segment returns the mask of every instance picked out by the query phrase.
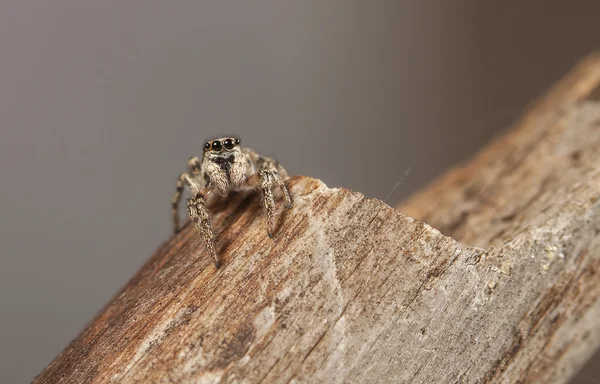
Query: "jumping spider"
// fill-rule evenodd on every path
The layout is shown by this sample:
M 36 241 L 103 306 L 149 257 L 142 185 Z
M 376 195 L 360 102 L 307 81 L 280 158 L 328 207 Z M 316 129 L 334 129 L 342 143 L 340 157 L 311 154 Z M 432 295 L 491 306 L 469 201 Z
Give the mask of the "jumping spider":
M 286 208 L 292 208 L 291 198 L 283 179 L 287 177 L 287 172 L 283 167 L 271 159 L 260 155 L 251 149 L 240 147 L 240 138 L 232 137 L 208 140 L 204 145 L 204 152 L 202 161 L 197 157 L 193 157 L 188 161 L 189 173 L 182 173 L 177 180 L 176 191 L 172 200 L 172 214 L 175 234 L 180 231 L 180 224 L 178 206 L 185 185 L 192 195 L 187 201 L 187 210 L 190 218 L 207 247 L 216 267 L 220 268 L 220 261 L 215 246 L 215 236 L 211 225 L 209 212 L 206 207 L 212 196 L 218 195 L 225 198 L 230 192 L 240 192 L 260 189 L 262 193 L 262 203 L 267 216 L 267 229 L 269 237 L 272 237 L 275 218 L 275 205 L 273 189 L 276 185 L 282 190 L 286 204 Z

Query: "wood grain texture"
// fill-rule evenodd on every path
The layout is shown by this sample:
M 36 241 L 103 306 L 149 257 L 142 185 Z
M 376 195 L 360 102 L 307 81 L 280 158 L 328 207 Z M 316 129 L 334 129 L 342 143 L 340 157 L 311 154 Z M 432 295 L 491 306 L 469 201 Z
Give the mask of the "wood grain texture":
M 470 163 L 449 173 L 404 204 L 401 209 L 421 222 L 379 201 L 345 189 L 330 189 L 319 181 L 300 176 L 287 180 L 294 200 L 293 210 L 281 210 L 274 240 L 267 238 L 265 220 L 257 196 L 239 196 L 215 208 L 215 226 L 220 229 L 217 245 L 223 257 L 223 267 L 217 271 L 191 226 L 165 243 L 86 328 L 34 381 L 38 383 L 273 383 L 296 382 L 399 383 L 566 382 L 600 345 L 600 128 L 600 59 L 593 57 L 585 61 L 531 110 L 514 130 L 488 147 Z M 446 236 L 423 221 L 460 240 Z

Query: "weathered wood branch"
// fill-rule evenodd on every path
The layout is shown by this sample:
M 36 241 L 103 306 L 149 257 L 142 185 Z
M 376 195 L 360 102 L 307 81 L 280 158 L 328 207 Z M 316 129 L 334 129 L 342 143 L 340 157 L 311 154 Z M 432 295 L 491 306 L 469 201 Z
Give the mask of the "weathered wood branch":
M 496 141 L 470 163 L 455 170 L 409 200 L 401 210 L 442 230 L 437 230 L 377 201 L 344 189 L 330 189 L 318 181 L 297 176 L 288 181 L 296 203 L 291 211 L 282 211 L 274 241 L 268 238 L 257 197 L 239 198 L 216 209 L 215 224 L 221 230 L 218 241 L 224 267 L 216 271 L 195 232 L 189 226 L 163 246 L 70 345 L 34 381 L 38 383 L 104 382 L 174 382 L 197 383 L 222 382 L 417 382 L 566 382 L 600 346 L 600 107 L 600 57 L 587 59 L 528 113 L 513 131 Z

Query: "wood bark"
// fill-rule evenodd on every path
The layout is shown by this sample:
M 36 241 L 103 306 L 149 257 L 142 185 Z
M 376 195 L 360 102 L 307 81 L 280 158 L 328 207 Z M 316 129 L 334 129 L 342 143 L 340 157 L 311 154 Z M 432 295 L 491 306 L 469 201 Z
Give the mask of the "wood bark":
M 35 383 L 281 383 L 285 382 L 412 383 L 566 382 L 600 346 L 600 57 L 590 57 L 526 113 L 514 129 L 488 146 L 468 164 L 454 169 L 396 209 L 352 191 L 328 188 L 320 181 L 298 176 L 287 180 L 295 202 L 293 210 L 281 210 L 274 240 L 268 238 L 258 196 L 238 196 L 213 209 L 223 267 L 215 269 L 197 234 L 190 226 L 164 244 L 72 343 L 35 379 Z

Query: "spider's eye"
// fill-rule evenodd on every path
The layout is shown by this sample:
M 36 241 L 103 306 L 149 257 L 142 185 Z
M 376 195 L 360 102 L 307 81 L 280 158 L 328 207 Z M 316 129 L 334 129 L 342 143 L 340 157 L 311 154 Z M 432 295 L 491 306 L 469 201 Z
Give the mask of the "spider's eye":
M 211 147 L 210 143 L 208 142 L 206 142 L 204 146 L 205 151 L 210 149 Z
M 240 139 L 236 139 L 238 138 L 234 139 L 235 145 L 239 145 L 241 143 Z
M 212 144 L 212 150 L 217 151 L 217 152 L 222 150 L 222 145 L 220 141 L 218 140 L 214 140 Z
M 233 149 L 235 145 L 234 140 L 233 140 L 229 138 L 223 142 L 224 147 L 229 150 Z

